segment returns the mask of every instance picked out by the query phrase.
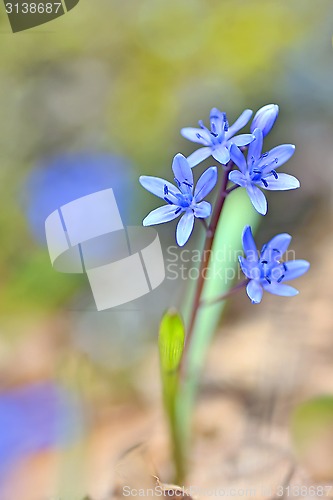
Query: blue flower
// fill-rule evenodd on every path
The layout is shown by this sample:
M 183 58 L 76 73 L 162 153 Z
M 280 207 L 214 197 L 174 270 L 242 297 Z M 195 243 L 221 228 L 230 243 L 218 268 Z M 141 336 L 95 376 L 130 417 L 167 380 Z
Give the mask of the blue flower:
M 291 158 L 295 150 L 295 146 L 291 144 L 286 144 L 278 146 L 266 153 L 262 154 L 263 138 L 263 134 L 261 130 L 257 128 L 253 134 L 255 139 L 249 146 L 246 160 L 243 154 L 236 145 L 232 145 L 230 149 L 230 155 L 233 162 L 238 166 L 240 171 L 236 170 L 231 171 L 229 175 L 229 180 L 242 187 L 245 187 L 252 203 L 254 207 L 260 214 L 265 215 L 267 212 L 267 201 L 265 196 L 258 186 L 268 190 L 288 190 L 300 187 L 299 180 L 290 175 L 282 173 L 277 175 L 276 169 L 282 165 Z
M 285 263 L 280 260 L 282 256 L 287 250 L 291 240 L 291 236 L 285 233 L 277 235 L 264 245 L 259 255 L 254 241 L 250 227 L 246 226 L 243 233 L 243 246 L 246 258 L 240 256 L 239 259 L 242 271 L 249 280 L 247 287 L 247 294 L 253 303 L 260 303 L 263 295 L 264 290 L 275 295 L 286 296 L 293 296 L 299 293 L 296 289 L 284 283 L 302 275 L 307 272 L 310 266 L 309 262 L 302 260 L 296 260 Z
M 252 134 L 256 128 L 261 129 L 264 137 L 269 133 L 273 126 L 277 118 L 279 113 L 279 109 L 278 105 L 272 104 L 264 106 L 257 111 L 250 128 Z
M 229 149 L 232 143 L 238 146 L 247 146 L 253 139 L 252 134 L 244 134 L 234 137 L 236 133 L 246 125 L 252 116 L 252 110 L 246 109 L 240 116 L 233 125 L 229 126 L 226 113 L 222 112 L 216 108 L 213 108 L 210 113 L 210 130 L 204 125 L 202 121 L 199 121 L 200 128 L 195 128 L 189 127 L 181 129 L 181 133 L 185 138 L 205 146 L 196 151 L 188 157 L 188 161 L 191 167 L 194 167 L 211 155 L 219 162 L 224 165 L 228 163 L 230 159 Z
M 209 194 L 214 187 L 217 181 L 217 167 L 210 167 L 200 176 L 193 193 L 193 174 L 191 168 L 186 159 L 182 154 L 177 154 L 173 160 L 172 168 L 175 178 L 176 186 L 165 180 L 160 178 L 149 176 L 141 176 L 139 180 L 143 187 L 155 195 L 165 200 L 167 204 L 156 209 L 149 213 L 143 221 L 143 226 L 148 226 L 162 223 L 170 221 L 180 216 L 182 216 L 178 223 L 176 233 L 176 239 L 179 246 L 183 246 L 188 240 L 192 232 L 194 224 L 194 218 L 206 218 L 210 216 L 211 212 L 211 205 L 206 201 L 202 201 L 205 196 Z

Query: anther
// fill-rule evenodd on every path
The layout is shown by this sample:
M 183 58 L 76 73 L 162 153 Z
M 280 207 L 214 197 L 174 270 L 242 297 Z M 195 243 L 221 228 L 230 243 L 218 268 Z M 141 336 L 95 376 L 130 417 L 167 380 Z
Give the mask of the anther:
M 180 206 L 174 213 L 175 213 L 176 216 L 181 210 Z
M 278 179 L 278 175 L 276 171 L 274 170 L 271 171 L 271 172 L 275 178 L 276 179 Z
M 196 137 L 199 139 L 202 139 L 202 136 L 198 133 L 196 133 Z
M 183 184 L 191 188 L 194 186 L 186 181 L 183 181 Z
M 265 188 L 266 187 L 267 189 L 268 185 L 268 184 L 266 180 L 265 179 L 261 179 L 262 182 Z
M 282 264 L 285 271 L 286 273 L 288 270 L 286 263 L 283 262 Z
M 164 194 L 167 195 L 169 191 L 168 188 L 168 186 L 166 185 L 164 185 Z
M 271 284 L 271 280 L 266 276 L 265 277 L 266 281 L 270 284 Z
M 279 277 L 277 281 L 279 284 L 283 279 L 285 277 L 284 273 L 281 277 L 280 275 L 280 279 Z
M 266 260 L 262 260 L 261 263 L 264 264 L 268 264 L 268 261 Z
M 174 178 L 174 180 L 178 186 L 179 188 L 181 185 L 181 184 L 177 178 Z
M 164 197 L 164 200 L 169 204 L 173 205 L 174 204 L 171 200 L 166 197 Z

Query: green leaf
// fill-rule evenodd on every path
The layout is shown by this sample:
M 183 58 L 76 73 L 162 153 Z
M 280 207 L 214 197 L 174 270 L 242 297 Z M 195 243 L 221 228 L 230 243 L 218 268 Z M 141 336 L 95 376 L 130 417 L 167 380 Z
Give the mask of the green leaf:
M 333 432 L 333 397 L 329 395 L 316 397 L 297 406 L 291 417 L 291 435 L 293 444 L 296 452 L 301 455 L 328 431 Z
M 242 253 L 241 236 L 245 225 L 250 225 L 254 230 L 257 226 L 261 216 L 253 209 L 245 190 L 239 189 L 230 195 L 226 202 L 221 215 L 214 240 L 209 267 L 202 295 L 203 299 L 209 301 L 227 292 L 233 286 L 233 280 L 237 278 L 237 273 L 239 268 L 237 256 Z M 182 426 L 181 432 L 187 448 L 189 445 L 192 414 L 201 374 L 209 347 L 226 304 L 226 300 L 215 304 L 203 307 L 198 311 L 197 318 L 193 334 L 192 343 L 188 356 L 188 374 L 180 395 L 179 404 L 181 415 L 180 422 Z M 188 305 L 184 312 L 188 314 Z

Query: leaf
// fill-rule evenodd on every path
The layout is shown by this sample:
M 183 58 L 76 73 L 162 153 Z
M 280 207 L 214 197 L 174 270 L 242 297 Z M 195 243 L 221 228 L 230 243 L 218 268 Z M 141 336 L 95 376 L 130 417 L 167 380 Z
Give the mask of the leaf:
M 169 310 L 163 317 L 160 325 L 159 338 L 158 344 L 159 348 L 160 364 L 164 403 L 169 422 L 170 431 L 172 440 L 174 460 L 176 469 L 176 479 L 181 480 L 184 475 L 184 464 L 185 464 L 180 427 L 178 423 L 178 415 L 176 403 L 179 387 L 179 367 L 184 348 L 185 332 L 183 321 L 177 311 Z

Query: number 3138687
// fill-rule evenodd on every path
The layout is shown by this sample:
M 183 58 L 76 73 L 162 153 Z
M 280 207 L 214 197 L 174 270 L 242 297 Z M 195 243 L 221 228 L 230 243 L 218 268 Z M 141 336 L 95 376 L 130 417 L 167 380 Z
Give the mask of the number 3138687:
M 57 14 L 59 10 L 62 6 L 62 2 L 56 3 L 50 3 L 43 4 L 45 3 L 6 3 L 6 12 L 9 14 L 37 14 L 35 13 L 44 14 Z

